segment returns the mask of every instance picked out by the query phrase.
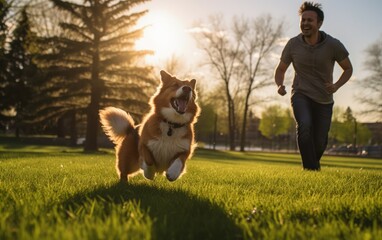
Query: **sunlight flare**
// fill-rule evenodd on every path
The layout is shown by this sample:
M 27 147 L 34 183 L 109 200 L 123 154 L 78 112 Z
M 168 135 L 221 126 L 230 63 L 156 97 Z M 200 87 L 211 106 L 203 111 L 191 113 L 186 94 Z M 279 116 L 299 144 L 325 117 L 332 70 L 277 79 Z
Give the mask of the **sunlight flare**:
M 168 59 L 175 54 L 182 51 L 182 49 L 185 45 L 186 39 L 186 33 L 183 26 L 181 26 L 175 17 L 168 14 L 164 12 L 154 12 L 149 14 L 142 19 L 142 25 L 147 26 L 144 31 L 144 35 L 141 39 L 137 41 L 136 45 L 136 49 L 141 50 L 150 50 L 154 51 L 154 55 L 148 57 L 147 61 L 155 62 L 162 61 Z

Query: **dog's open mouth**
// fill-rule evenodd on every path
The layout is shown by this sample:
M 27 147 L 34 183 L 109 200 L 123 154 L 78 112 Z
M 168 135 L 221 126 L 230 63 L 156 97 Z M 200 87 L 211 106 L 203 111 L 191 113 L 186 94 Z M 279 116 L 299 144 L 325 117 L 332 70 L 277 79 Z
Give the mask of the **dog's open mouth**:
M 180 114 L 184 114 L 186 112 L 189 100 L 189 96 L 185 95 L 183 95 L 177 98 L 172 98 L 171 100 L 171 104 L 174 109 Z

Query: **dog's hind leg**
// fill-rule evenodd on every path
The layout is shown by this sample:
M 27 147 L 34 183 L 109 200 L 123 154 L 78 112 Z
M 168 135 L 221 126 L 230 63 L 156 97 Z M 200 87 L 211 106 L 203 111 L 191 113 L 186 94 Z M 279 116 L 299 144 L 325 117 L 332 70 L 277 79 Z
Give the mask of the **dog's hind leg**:
M 128 180 L 129 175 L 133 174 L 138 171 L 139 171 L 140 167 L 139 161 L 138 148 L 137 143 L 134 138 L 134 135 L 130 134 L 125 137 L 121 144 L 116 147 L 116 160 L 117 158 L 116 166 L 117 172 L 119 176 L 121 182 L 127 182 Z
M 125 157 L 120 158 L 120 157 L 117 156 L 116 159 L 117 160 L 116 165 L 116 170 L 118 175 L 121 182 L 127 182 L 128 180 L 128 176 L 127 172 L 126 161 Z

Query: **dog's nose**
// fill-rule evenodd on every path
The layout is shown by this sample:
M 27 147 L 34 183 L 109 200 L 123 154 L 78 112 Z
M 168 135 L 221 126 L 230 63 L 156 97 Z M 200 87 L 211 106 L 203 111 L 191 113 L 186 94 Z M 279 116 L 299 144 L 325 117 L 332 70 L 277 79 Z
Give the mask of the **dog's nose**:
M 191 92 L 191 88 L 188 86 L 184 86 L 183 85 L 182 90 L 184 93 L 188 93 Z

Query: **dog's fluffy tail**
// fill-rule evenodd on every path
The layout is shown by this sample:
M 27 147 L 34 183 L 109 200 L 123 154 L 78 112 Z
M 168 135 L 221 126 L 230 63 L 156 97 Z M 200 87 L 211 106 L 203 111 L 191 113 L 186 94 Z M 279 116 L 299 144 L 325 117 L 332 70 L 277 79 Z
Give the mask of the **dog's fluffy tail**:
M 104 109 L 99 111 L 100 121 L 104 132 L 114 144 L 119 144 L 124 138 L 127 134 L 130 128 L 134 129 L 134 121 L 130 115 L 121 109 L 112 107 L 108 107 Z

